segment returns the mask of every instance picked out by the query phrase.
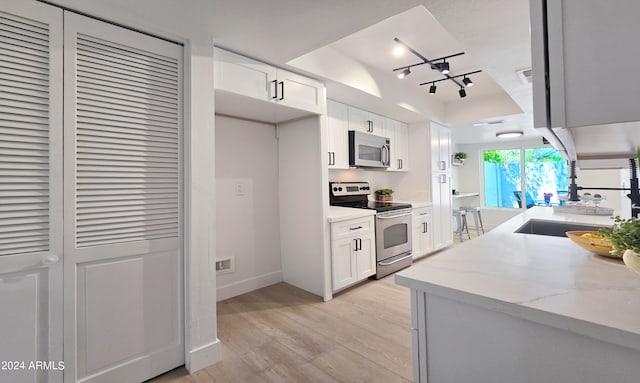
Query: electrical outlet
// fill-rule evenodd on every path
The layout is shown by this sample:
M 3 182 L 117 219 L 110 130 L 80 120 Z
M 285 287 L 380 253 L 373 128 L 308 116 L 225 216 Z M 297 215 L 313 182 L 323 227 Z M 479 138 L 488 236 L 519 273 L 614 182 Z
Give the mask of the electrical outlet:
M 236 182 L 234 186 L 236 196 L 244 196 L 246 192 L 246 184 L 243 182 Z

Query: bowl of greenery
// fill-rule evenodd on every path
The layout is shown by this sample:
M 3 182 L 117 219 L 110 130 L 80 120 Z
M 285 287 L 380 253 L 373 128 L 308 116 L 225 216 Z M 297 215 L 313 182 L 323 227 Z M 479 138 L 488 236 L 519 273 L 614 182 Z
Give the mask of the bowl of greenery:
M 616 215 L 613 227 L 600 229 L 600 232 L 612 243 L 612 253 L 622 257 L 626 266 L 640 275 L 640 219 L 631 218 L 629 219 L 623 219 Z
M 392 199 L 393 190 L 391 189 L 377 189 L 379 190 L 375 190 L 374 195 L 375 193 L 376 200 L 383 201 L 391 201 Z

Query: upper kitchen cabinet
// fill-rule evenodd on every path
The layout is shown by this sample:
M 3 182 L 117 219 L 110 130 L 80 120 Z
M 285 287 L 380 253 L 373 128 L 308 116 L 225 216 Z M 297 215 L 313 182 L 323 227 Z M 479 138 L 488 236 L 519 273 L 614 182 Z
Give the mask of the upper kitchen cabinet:
M 324 85 L 320 82 L 222 49 L 214 48 L 214 78 L 216 93 L 216 112 L 236 116 L 274 123 L 290 120 L 314 114 L 325 114 L 326 108 L 326 93 Z
M 385 129 L 387 134 L 390 139 L 391 147 L 390 151 L 391 153 L 391 162 L 388 171 L 400 171 L 407 172 L 409 169 L 409 132 L 407 124 L 391 119 L 386 119 L 385 124 Z
M 332 100 L 327 100 L 327 123 L 325 126 L 327 130 L 327 145 L 328 147 L 327 162 L 330 169 L 349 169 L 348 156 L 348 106 L 344 104 L 336 102 Z
M 430 127 L 431 153 L 432 173 L 449 173 L 451 170 L 451 134 L 449 128 L 437 124 L 432 122 Z
M 619 0 L 611 3 L 598 0 L 530 0 L 531 33 L 534 107 L 534 127 L 545 129 L 544 135 L 571 160 L 605 158 L 617 155 L 622 157 L 633 152 L 640 141 L 640 110 L 638 103 L 640 79 L 636 74 L 636 66 L 640 59 L 640 46 L 634 41 L 640 34 L 640 25 L 637 21 L 637 16 L 640 12 L 640 3 L 636 0 Z
M 348 107 L 349 130 L 365 132 L 384 137 L 389 137 L 385 128 L 385 117 L 351 106 Z

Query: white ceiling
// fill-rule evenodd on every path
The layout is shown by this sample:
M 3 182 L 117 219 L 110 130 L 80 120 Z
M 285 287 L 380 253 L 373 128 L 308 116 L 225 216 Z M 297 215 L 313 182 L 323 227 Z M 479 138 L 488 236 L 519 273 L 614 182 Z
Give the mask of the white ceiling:
M 343 55 L 366 68 L 372 84 L 378 85 L 380 94 L 373 96 L 337 81 L 327 79 L 329 96 L 343 94 L 345 101 L 358 101 L 362 106 L 377 110 L 381 106 L 395 117 L 408 121 L 435 115 L 441 121 L 452 127 L 456 142 L 467 143 L 495 140 L 495 132 L 499 130 L 525 130 L 525 138 L 533 136 L 531 86 L 522 84 L 516 75 L 516 71 L 530 66 L 528 0 L 292 0 L 186 0 L 178 2 L 173 0 L 52 0 L 59 4 L 141 29 L 178 38 L 208 38 L 217 45 L 278 65 L 288 66 L 289 61 L 307 56 L 318 49 L 331 47 Z M 392 61 L 388 55 L 389 35 L 396 35 L 429 58 L 464 51 L 466 55 L 451 60 L 454 72 L 480 69 L 484 72 L 473 79 L 477 86 L 469 89 L 466 99 L 459 99 L 456 88 L 439 83 L 437 101 L 429 100 L 425 87 L 419 87 L 416 81 L 429 80 L 437 72 L 425 70 L 419 77 L 417 69 L 403 81 L 386 78 L 393 67 L 403 65 L 401 61 Z M 492 120 L 497 118 L 504 119 L 506 124 L 474 128 L 470 123 L 476 120 Z M 422 4 L 428 11 L 410 12 L 404 24 L 392 18 Z M 360 48 L 356 50 L 350 40 L 359 42 Z M 316 77 L 325 78 L 320 74 L 302 70 Z M 508 110 L 507 116 L 497 114 L 500 110 Z M 520 110 L 525 112 L 514 116 Z

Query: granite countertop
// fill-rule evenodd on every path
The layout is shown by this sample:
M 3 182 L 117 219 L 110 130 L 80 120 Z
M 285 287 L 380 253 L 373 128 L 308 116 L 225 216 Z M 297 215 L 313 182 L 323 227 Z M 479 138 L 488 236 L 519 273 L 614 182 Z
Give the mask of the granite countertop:
M 640 276 L 627 269 L 621 261 L 597 256 L 579 247 L 568 238 L 515 233 L 513 232 L 530 219 L 612 225 L 610 217 L 554 213 L 551 207 L 534 207 L 508 221 L 482 236 L 430 257 L 396 274 L 395 283 L 418 290 L 554 327 L 640 350 Z

